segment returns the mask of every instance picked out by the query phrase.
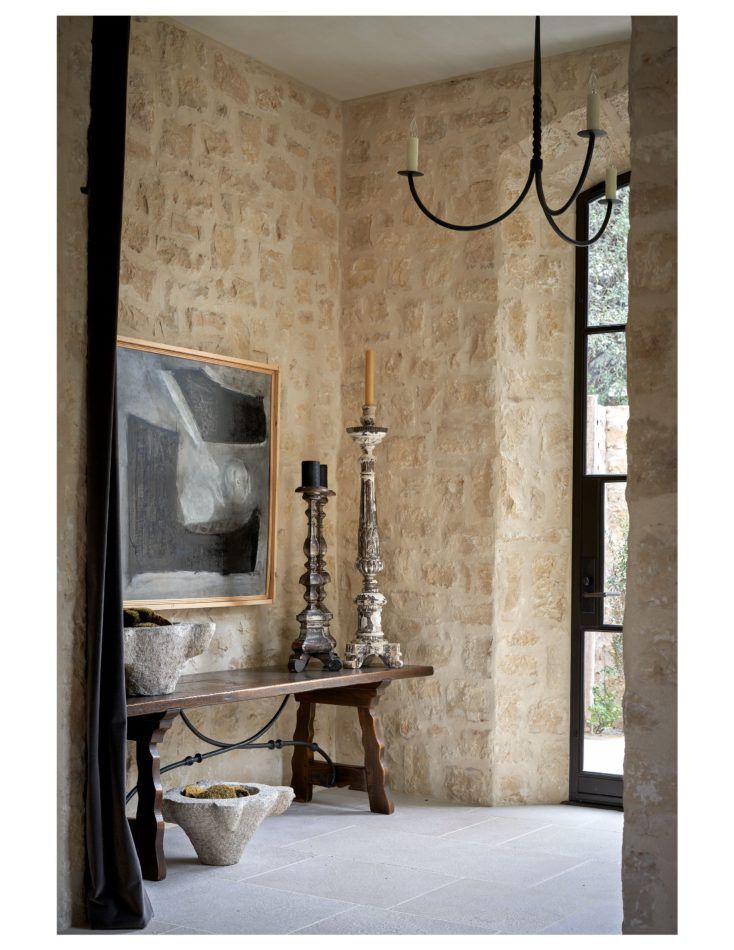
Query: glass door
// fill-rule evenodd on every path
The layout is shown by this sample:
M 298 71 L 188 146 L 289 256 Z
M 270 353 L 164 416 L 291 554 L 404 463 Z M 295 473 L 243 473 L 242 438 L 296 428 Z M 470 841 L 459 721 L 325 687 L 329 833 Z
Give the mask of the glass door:
M 627 240 L 629 225 L 629 174 L 621 176 L 618 197 L 622 200 L 605 235 L 593 247 L 577 249 L 574 438 L 571 736 L 569 799 L 575 801 L 622 806 L 624 735 L 622 704 L 624 689 L 623 652 L 623 622 L 626 587 L 628 516 L 626 500 L 628 399 L 627 388 L 626 333 L 628 299 Z M 602 184 L 582 194 L 577 202 L 577 237 L 586 238 L 597 230 L 605 209 L 598 203 L 604 192 Z

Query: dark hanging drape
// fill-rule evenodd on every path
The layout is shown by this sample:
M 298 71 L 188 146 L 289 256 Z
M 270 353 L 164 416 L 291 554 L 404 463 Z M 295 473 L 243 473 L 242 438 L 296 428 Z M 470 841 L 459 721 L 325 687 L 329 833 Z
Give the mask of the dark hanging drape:
M 98 929 L 134 929 L 144 927 L 153 915 L 125 814 L 126 744 L 126 696 L 124 678 L 121 561 L 119 543 L 119 502 L 115 384 L 118 289 L 122 216 L 129 17 L 94 17 L 92 38 L 91 115 L 88 137 L 88 356 L 87 653 L 87 744 L 86 805 L 87 906 L 90 925 Z

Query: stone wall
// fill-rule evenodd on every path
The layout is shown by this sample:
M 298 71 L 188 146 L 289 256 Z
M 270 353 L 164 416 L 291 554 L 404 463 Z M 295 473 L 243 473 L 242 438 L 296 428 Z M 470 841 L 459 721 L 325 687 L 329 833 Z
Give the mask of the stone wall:
M 676 933 L 677 906 L 677 850 L 676 733 L 677 707 L 676 522 L 677 491 L 676 458 L 677 353 L 676 338 L 677 144 L 677 26 L 675 17 L 633 17 L 630 63 L 630 103 L 632 139 L 632 165 L 628 347 L 630 413 L 628 442 L 629 464 L 628 500 L 630 516 L 629 578 L 625 619 L 625 822 L 623 862 L 624 933 Z
M 298 629 L 294 617 L 303 604 L 299 581 L 305 525 L 304 506 L 294 491 L 300 480 L 300 459 L 317 457 L 330 464 L 335 488 L 340 417 L 338 407 L 341 365 L 338 337 L 339 268 L 338 263 L 338 165 L 341 148 L 341 113 L 339 104 L 210 39 L 161 18 L 133 18 L 131 37 L 119 333 L 278 365 L 281 369 L 280 448 L 276 603 L 240 609 L 218 609 L 206 613 L 218 626 L 210 650 L 190 663 L 187 672 L 281 664 Z M 290 778 L 289 752 L 233 752 L 200 766 L 167 774 L 166 783 L 206 776 L 280 782 Z M 274 712 L 276 700 L 197 710 L 191 719 L 211 736 L 235 740 L 250 734 Z M 202 746 L 178 721 L 166 737 L 163 759 L 170 762 Z M 295 721 L 292 708 L 273 734 L 289 738 Z M 320 721 L 320 742 L 332 746 L 331 715 Z M 203 612 L 177 611 L 176 617 L 203 616 Z M 327 537 L 334 531 L 333 519 L 327 522 Z M 339 577 L 336 557 L 330 570 Z
M 525 64 L 345 103 L 342 184 L 342 266 L 343 426 L 358 422 L 363 349 L 373 345 L 377 356 L 379 421 L 391 429 L 378 454 L 378 505 L 386 568 L 381 585 L 389 599 L 384 615 L 386 632 L 402 642 L 407 661 L 435 664 L 435 677 L 393 686 L 382 703 L 392 784 L 404 790 L 475 803 L 560 801 L 567 796 L 568 778 L 574 251 L 549 231 L 533 193 L 519 212 L 491 231 L 466 234 L 444 231 L 420 215 L 396 171 L 403 166 L 408 126 L 415 115 L 421 139 L 419 191 L 430 208 L 449 220 L 481 221 L 510 205 L 525 181 L 531 150 L 531 64 Z M 594 162 L 589 182 L 599 181 L 611 156 L 621 170 L 628 167 L 627 46 L 622 44 L 555 57 L 544 63 L 545 177 L 550 203 L 560 204 L 575 183 L 585 149 L 575 133 L 585 124 L 585 91 L 592 68 L 597 72 L 604 101 L 603 123 L 610 133 Z M 355 447 L 343 436 L 340 458 L 339 534 L 341 646 L 352 633 L 357 576 L 354 571 L 358 482 Z M 356 756 L 356 725 L 346 713 L 338 717 L 339 758 Z M 561 222 L 573 234 L 573 213 Z
M 87 205 L 80 189 L 86 184 L 87 170 L 86 136 L 89 118 L 89 88 L 91 57 L 91 17 L 57 17 L 58 64 L 58 161 L 57 165 L 58 237 L 58 405 L 57 413 L 58 518 L 57 767 L 59 782 L 57 801 L 57 919 L 59 930 L 83 919 L 84 827 L 80 798 L 85 782 L 85 680 L 86 606 L 85 568 L 86 468 L 86 339 Z

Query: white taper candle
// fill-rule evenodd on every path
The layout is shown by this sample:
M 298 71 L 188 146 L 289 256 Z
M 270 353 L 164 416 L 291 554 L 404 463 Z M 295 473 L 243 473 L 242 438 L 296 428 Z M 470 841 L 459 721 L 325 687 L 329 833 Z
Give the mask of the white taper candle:
M 617 168 L 613 165 L 609 165 L 606 170 L 605 193 L 606 199 L 615 199 L 617 196 Z
M 407 159 L 406 170 L 411 171 L 418 171 L 419 141 L 416 119 L 414 118 L 411 123 L 409 131 L 409 136 L 407 146 Z
M 600 98 L 597 85 L 596 74 L 592 72 L 589 85 L 589 92 L 587 98 L 587 116 L 586 129 L 600 129 Z
M 419 139 L 420 138 L 412 136 L 408 138 L 407 155 L 407 161 L 406 170 L 413 171 L 418 171 Z

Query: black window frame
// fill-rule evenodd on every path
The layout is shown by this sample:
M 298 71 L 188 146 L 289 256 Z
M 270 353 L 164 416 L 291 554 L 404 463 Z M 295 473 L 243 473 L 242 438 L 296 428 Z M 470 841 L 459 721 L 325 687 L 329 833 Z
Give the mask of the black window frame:
M 626 332 L 627 323 L 588 326 L 588 247 L 576 247 L 575 295 L 573 479 L 572 548 L 571 670 L 569 788 L 569 802 L 622 807 L 623 777 L 582 771 L 585 711 L 584 706 L 584 638 L 587 630 L 611 631 L 622 630 L 622 626 L 603 623 L 603 598 L 592 601 L 591 611 L 586 599 L 582 600 L 582 558 L 592 557 L 596 559 L 596 591 L 603 587 L 603 526 L 604 486 L 608 483 L 627 482 L 628 475 L 586 473 L 585 443 L 587 421 L 586 396 L 588 339 L 598 333 Z M 584 191 L 576 201 L 576 236 L 578 240 L 588 239 L 589 205 L 604 196 L 606 186 L 603 182 Z M 630 172 L 618 176 L 618 187 L 630 186 Z

